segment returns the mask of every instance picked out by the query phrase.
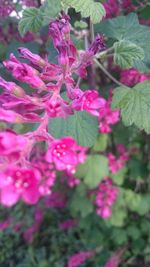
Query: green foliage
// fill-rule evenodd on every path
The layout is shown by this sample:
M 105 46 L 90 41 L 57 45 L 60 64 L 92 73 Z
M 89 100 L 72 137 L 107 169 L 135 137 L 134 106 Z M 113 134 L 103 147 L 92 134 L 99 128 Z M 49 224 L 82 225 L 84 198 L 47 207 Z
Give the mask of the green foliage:
M 54 17 L 58 16 L 59 13 L 61 9 L 61 0 L 46 0 L 46 1 L 42 7 L 41 10 L 41 14 L 43 17 L 43 25 L 48 25 L 50 21 L 51 18 L 56 18 Z
M 83 178 L 85 184 L 90 188 L 95 188 L 101 181 L 104 177 L 108 176 L 109 172 L 108 167 L 108 161 L 106 157 L 101 155 L 89 155 L 87 158 L 85 163 L 84 164 L 80 164 L 77 168 L 77 171 L 75 175 L 79 178 Z
M 36 8 L 29 8 L 24 10 L 22 19 L 19 22 L 18 28 L 20 33 L 22 36 L 26 34 L 29 31 L 34 32 L 38 32 L 41 27 L 42 27 L 43 19 L 41 12 L 41 10 Z
M 91 21 L 95 24 L 101 21 L 104 15 L 105 17 L 105 10 L 102 4 L 93 0 L 79 0 L 81 1 L 75 0 L 63 0 L 62 3 L 67 7 L 72 7 L 77 11 L 75 12 L 80 12 L 82 17 L 85 18 L 90 17 Z
M 92 203 L 86 196 L 86 194 L 80 194 L 77 189 L 77 191 L 75 191 L 71 200 L 70 205 L 70 210 L 72 215 L 76 217 L 77 216 L 79 215 L 80 216 L 84 218 L 85 217 L 92 213 L 94 208 Z
M 86 112 L 84 111 L 79 111 L 81 112 L 76 112 L 72 115 L 66 118 L 58 118 L 50 119 L 49 122 L 49 132 L 56 138 L 60 138 L 66 136 L 72 136 L 79 144 L 83 146 L 88 147 L 92 146 L 94 144 L 98 134 L 98 123 L 97 119 Z
M 88 24 L 86 22 L 82 21 L 76 21 L 74 25 L 75 28 L 81 28 L 82 29 L 87 28 Z
M 133 66 L 134 64 L 134 60 L 138 60 L 136 59 L 142 60 L 144 57 L 144 50 L 135 44 L 131 42 L 127 41 L 121 41 L 119 42 L 115 42 L 114 47 L 114 60 L 115 64 L 116 64 L 123 68 L 129 68 Z
M 102 152 L 106 150 L 108 144 L 108 140 L 109 138 L 107 134 L 100 134 L 97 139 L 92 149 L 93 151 L 98 152 Z
M 119 87 L 114 90 L 114 94 L 112 103 L 112 107 L 115 108 L 119 108 L 121 109 L 121 113 L 122 119 L 124 123 L 126 126 L 130 126 L 134 124 L 136 126 L 140 129 L 144 129 L 147 133 L 150 133 L 150 81 L 146 81 L 138 84 L 132 88 L 126 87 L 125 86 Z
M 131 42 L 132 44 L 136 45 L 144 50 L 145 55 L 144 60 L 136 60 L 134 64 L 136 65 L 134 66 L 138 68 L 142 71 L 145 71 L 150 72 L 150 62 L 147 57 L 149 55 L 150 49 L 150 28 L 146 26 L 142 25 L 139 24 L 138 18 L 136 14 L 132 13 L 128 14 L 130 15 L 124 16 L 118 16 L 117 18 L 105 20 L 101 22 L 101 24 L 96 26 L 96 28 L 95 28 L 97 32 L 102 32 L 107 36 L 113 39 L 114 40 Z M 142 49 L 140 52 L 142 58 Z

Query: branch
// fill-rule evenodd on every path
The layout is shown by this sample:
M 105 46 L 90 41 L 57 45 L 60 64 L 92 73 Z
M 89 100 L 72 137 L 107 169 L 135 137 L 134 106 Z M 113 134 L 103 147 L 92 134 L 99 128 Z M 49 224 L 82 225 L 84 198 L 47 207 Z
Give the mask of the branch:
M 120 86 L 126 86 L 120 82 L 108 72 L 100 62 L 96 59 L 94 59 L 94 61 L 97 65 L 109 78 L 111 80 L 115 83 Z

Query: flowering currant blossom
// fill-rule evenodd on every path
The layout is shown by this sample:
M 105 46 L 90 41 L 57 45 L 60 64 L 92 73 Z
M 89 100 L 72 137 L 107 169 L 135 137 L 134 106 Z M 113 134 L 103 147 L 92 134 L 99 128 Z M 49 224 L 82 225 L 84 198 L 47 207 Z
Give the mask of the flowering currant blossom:
M 84 261 L 86 261 L 95 255 L 95 252 L 93 251 L 82 251 L 80 252 L 79 252 L 75 254 L 69 258 L 67 267 L 77 267 L 84 263 L 86 262 Z
M 37 170 L 33 169 L 25 169 L 17 167 L 13 167 L 9 166 L 11 167 L 5 171 L 7 172 L 0 172 L 0 189 L 1 191 L 0 196 L 0 200 L 1 204 L 2 204 L 9 207 L 15 204 L 19 199 L 23 199 L 27 204 L 36 204 L 39 199 L 40 195 L 38 185 L 40 181 L 40 174 Z
M 120 119 L 120 113 L 118 109 L 112 110 L 111 107 L 111 101 L 112 97 L 111 94 L 108 100 L 109 101 L 106 101 L 104 106 L 99 110 L 99 130 L 100 132 L 105 134 L 106 133 L 110 133 L 112 130 L 110 126 L 111 125 L 113 125 L 117 123 Z
M 86 149 L 78 145 L 72 137 L 65 137 L 59 140 L 55 140 L 52 142 L 51 143 L 47 152 L 46 158 L 48 162 L 53 163 L 54 163 L 57 170 L 66 170 L 71 173 L 74 173 L 75 171 L 76 166 L 80 163 L 83 163 L 85 159 L 85 155 Z
M 116 200 L 117 198 L 118 192 L 119 192 L 117 187 L 113 186 L 112 180 L 110 178 L 106 178 L 99 184 L 98 189 L 96 193 L 96 198 L 95 203 L 97 207 L 97 209 L 96 211 L 99 216 L 105 219 L 109 218 L 111 216 L 112 212 L 112 206 Z
M 99 116 L 99 114 L 98 110 L 102 108 L 104 108 L 105 104 L 106 104 L 106 100 L 104 98 L 100 97 L 97 91 L 93 90 L 87 90 L 86 92 L 82 93 L 80 93 L 80 96 L 76 99 L 73 102 L 72 107 L 76 110 L 84 110 L 92 114 L 92 115 Z
M 51 64 L 47 59 L 33 53 L 26 48 L 20 47 L 18 50 L 21 58 L 28 60 L 28 64 L 18 60 L 13 54 L 3 63 L 7 70 L 10 71 L 14 79 L 13 83 L 0 78 L 0 87 L 4 90 L 0 94 L 0 121 L 10 123 L 38 123 L 37 129 L 31 132 L 19 135 L 11 131 L 0 132 L 0 152 L 1 150 L 0 163 L 1 170 L 0 177 L 0 186 L 1 204 L 8 206 L 14 205 L 17 201 L 22 200 L 28 204 L 35 204 L 41 197 L 52 193 L 52 189 L 56 181 L 56 170 L 61 171 L 65 171 L 69 177 L 67 183 L 71 188 L 80 182 L 73 174 L 78 164 L 85 162 L 87 150 L 83 147 L 79 146 L 75 140 L 71 137 L 64 137 L 60 139 L 55 139 L 48 131 L 48 126 L 49 118 L 61 117 L 65 118 L 79 111 L 83 110 L 97 117 L 100 123 L 100 130 L 105 133 L 110 131 L 110 125 L 116 123 L 119 118 L 119 112 L 110 110 L 110 100 L 107 101 L 96 91 L 89 88 L 85 93 L 77 86 L 73 76 L 78 75 L 82 77 L 86 77 L 86 68 L 92 63 L 94 55 L 106 48 L 103 36 L 98 34 L 90 46 L 84 51 L 77 53 L 77 50 L 71 38 L 70 17 L 62 12 L 57 20 L 51 20 L 49 27 L 49 37 L 51 38 L 58 53 L 57 64 Z M 27 90 L 22 88 L 20 82 L 25 83 L 36 90 Z M 63 99 L 61 93 L 64 87 L 66 90 L 67 100 Z M 41 152 L 35 150 L 40 146 L 41 142 L 48 145 L 41 147 Z M 16 82 L 19 81 L 19 86 Z M 10 197 L 8 195 L 9 191 Z
M 121 71 L 121 74 L 120 81 L 124 84 L 128 86 L 133 86 L 137 84 L 137 83 L 144 82 L 146 80 L 150 80 L 150 75 L 141 73 L 137 70 L 132 68 L 133 69 L 126 69 Z
M 110 171 L 113 173 L 117 173 L 120 169 L 124 167 L 126 162 L 129 158 L 128 152 L 126 150 L 124 146 L 125 145 L 120 144 L 118 145 L 117 146 L 117 151 L 119 155 L 118 158 L 110 152 L 108 153 L 109 167 Z

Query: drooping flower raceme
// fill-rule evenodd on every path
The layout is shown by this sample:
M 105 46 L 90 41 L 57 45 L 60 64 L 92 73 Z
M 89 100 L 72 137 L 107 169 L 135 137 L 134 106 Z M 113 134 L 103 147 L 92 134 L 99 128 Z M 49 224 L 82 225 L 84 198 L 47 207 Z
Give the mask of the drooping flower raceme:
M 49 27 L 49 35 L 53 42 L 58 54 L 58 64 L 51 64 L 47 59 L 33 53 L 26 48 L 20 47 L 18 50 L 21 58 L 25 59 L 26 63 L 17 59 L 14 54 L 11 54 L 9 59 L 5 60 L 3 63 L 7 70 L 10 71 L 14 79 L 19 81 L 19 86 L 15 81 L 11 82 L 0 78 L 0 85 L 3 90 L 0 96 L 0 121 L 8 123 L 37 123 L 38 125 L 34 131 L 23 134 L 18 134 L 10 130 L 0 133 L 0 148 L 1 154 L 0 158 L 1 176 L 0 189 L 1 199 L 1 203 L 6 206 L 11 206 L 21 199 L 29 204 L 34 204 L 42 197 L 52 193 L 52 189 L 56 181 L 56 170 L 63 171 L 67 173 L 68 180 L 67 184 L 72 188 L 81 182 L 73 175 L 78 164 L 84 162 L 86 158 L 87 149 L 80 147 L 72 137 L 64 137 L 60 139 L 55 139 L 48 131 L 48 124 L 49 118 L 61 117 L 65 118 L 79 111 L 86 111 L 97 117 L 100 123 L 100 129 L 104 132 L 108 132 L 109 125 L 118 122 L 119 116 L 117 111 L 110 111 L 110 100 L 106 101 L 97 91 L 90 89 L 84 92 L 77 86 L 74 79 L 75 75 L 82 77 L 86 77 L 86 68 L 92 63 L 94 55 L 106 48 L 104 39 L 102 35 L 98 34 L 92 44 L 84 51 L 77 53 L 77 50 L 71 38 L 70 17 L 62 12 L 59 18 L 50 22 Z M 67 100 L 62 99 L 61 91 L 64 86 L 66 90 Z M 29 87 L 28 93 L 20 84 L 21 82 L 26 83 Z M 41 143 L 48 146 L 41 146 L 41 151 L 37 153 Z M 9 191 L 10 197 L 8 196 Z
M 89 259 L 95 255 L 95 252 L 93 251 L 83 251 L 79 252 L 75 254 L 69 258 L 67 267 L 78 267 L 82 264 L 84 263 Z
M 101 217 L 105 219 L 109 218 L 112 214 L 112 207 L 117 198 L 118 194 L 119 191 L 117 187 L 113 186 L 113 183 L 111 179 L 109 178 L 105 178 L 99 185 L 96 194 L 96 198 L 95 203 L 97 207 L 96 213 Z

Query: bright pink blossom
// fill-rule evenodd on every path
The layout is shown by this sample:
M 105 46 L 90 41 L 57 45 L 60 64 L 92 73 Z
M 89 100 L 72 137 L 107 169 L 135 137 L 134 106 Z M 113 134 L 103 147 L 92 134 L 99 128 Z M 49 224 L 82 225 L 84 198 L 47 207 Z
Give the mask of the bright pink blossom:
M 109 178 L 107 178 L 103 180 L 98 187 L 98 189 L 96 193 L 96 198 L 95 203 L 97 207 L 96 213 L 101 217 L 105 219 L 109 218 L 111 216 L 112 212 L 112 207 L 117 198 L 118 193 L 119 191 L 117 187 L 113 186 L 112 180 Z
M 28 84 L 32 87 L 34 88 L 38 88 L 40 90 L 46 90 L 46 87 L 44 83 L 39 76 L 39 72 L 35 69 L 29 66 L 28 64 L 19 62 L 13 54 L 10 55 L 10 60 L 7 60 L 3 62 L 4 66 L 10 71 L 11 71 L 13 76 L 18 80 L 24 82 Z
M 117 249 L 111 256 L 106 263 L 104 267 L 119 267 L 120 265 L 122 256 L 126 249 L 126 247 L 122 247 L 122 248 Z
M 28 144 L 28 139 L 22 135 L 18 135 L 14 132 L 10 131 L 2 131 L 4 132 L 0 132 L 0 152 L 1 156 L 6 156 L 10 158 L 10 159 L 13 158 L 13 159 L 16 158 L 18 159 L 23 151 L 25 150 Z
M 83 163 L 85 159 L 85 148 L 82 147 L 77 144 L 75 140 L 71 137 L 65 137 L 59 140 L 55 140 L 52 142 L 51 143 L 48 149 L 46 157 L 47 161 L 51 163 L 54 163 L 57 170 L 66 170 L 70 172 L 70 173 L 74 173 L 76 167 L 79 163 Z
M 117 173 L 120 169 L 124 167 L 126 162 L 129 158 L 128 152 L 126 150 L 124 146 L 125 145 L 120 144 L 118 145 L 117 146 L 117 151 L 119 155 L 118 156 L 118 157 L 113 154 L 114 153 L 109 152 L 108 155 L 109 164 L 109 168 L 112 173 Z
M 119 110 L 115 109 L 117 110 L 112 110 L 110 106 L 110 103 L 111 102 L 107 101 L 104 107 L 102 107 L 99 111 L 99 131 L 102 133 L 110 133 L 112 130 L 110 126 L 116 124 L 120 119 L 120 114 Z
M 80 252 L 79 252 L 75 254 L 69 258 L 67 267 L 77 267 L 84 263 L 89 259 L 95 255 L 95 252 L 93 251 L 82 251 Z
M 1 174 L 0 172 L 0 200 L 1 204 L 5 206 L 10 207 L 17 203 L 18 200 L 21 199 L 28 204 L 36 204 L 40 197 L 39 189 L 40 175 L 38 171 L 34 169 L 28 169 L 16 167 L 11 167 Z
M 121 71 L 121 76 L 120 81 L 124 84 L 128 86 L 133 86 L 137 84 L 137 83 L 144 82 L 146 80 L 150 80 L 150 76 L 149 74 L 145 74 L 141 73 L 137 70 L 132 68 L 133 69 L 126 69 Z
M 106 104 L 106 100 L 104 98 L 100 97 L 97 91 L 93 90 L 88 90 L 79 94 L 81 95 L 75 99 L 72 104 L 72 107 L 76 110 L 84 110 L 92 114 L 93 115 L 98 116 L 99 114 L 98 109 L 104 108 L 105 104 Z

